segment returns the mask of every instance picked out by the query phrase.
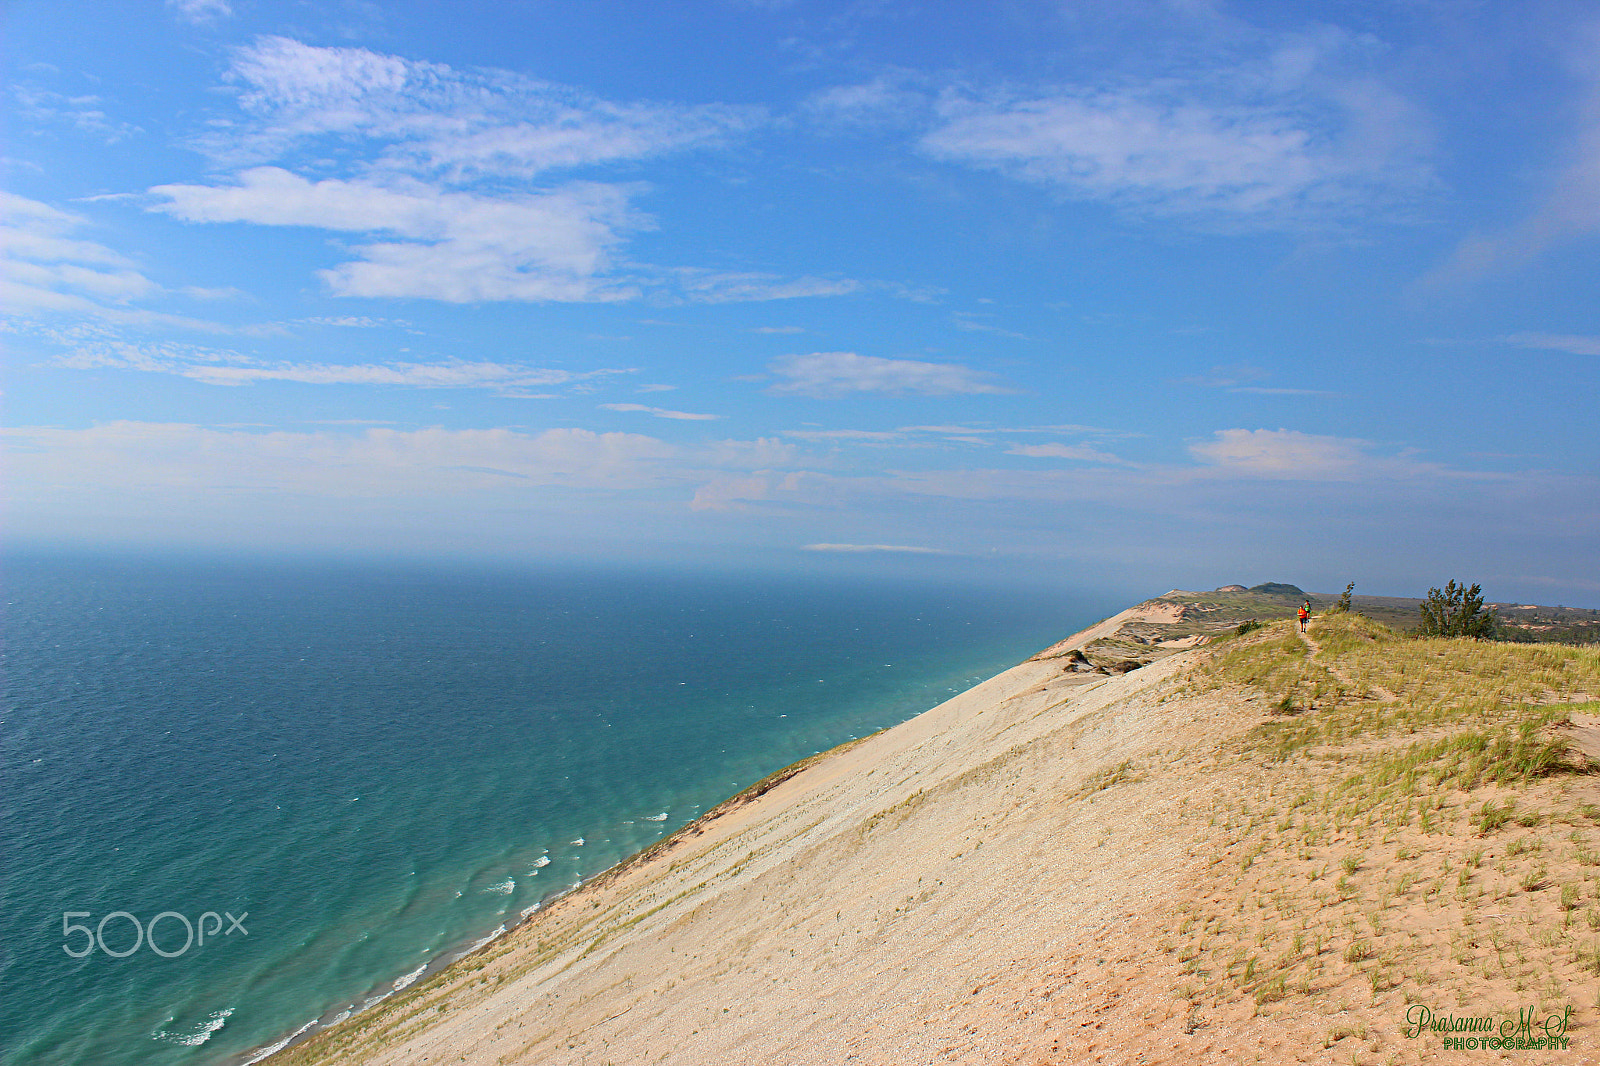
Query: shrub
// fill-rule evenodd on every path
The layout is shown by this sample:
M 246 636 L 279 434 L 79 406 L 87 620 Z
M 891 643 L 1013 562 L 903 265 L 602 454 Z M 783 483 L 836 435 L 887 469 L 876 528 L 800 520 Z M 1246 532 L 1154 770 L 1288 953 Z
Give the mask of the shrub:
M 1351 599 L 1355 582 L 1350 582 L 1328 613 L 1333 614 L 1340 614 L 1349 613 L 1352 609 Z

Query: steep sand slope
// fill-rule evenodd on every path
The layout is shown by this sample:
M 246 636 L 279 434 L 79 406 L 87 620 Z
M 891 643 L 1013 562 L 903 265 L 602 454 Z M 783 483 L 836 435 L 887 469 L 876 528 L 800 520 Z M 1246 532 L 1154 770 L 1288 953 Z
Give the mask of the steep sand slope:
M 1408 1030 L 1410 1012 L 1422 1006 L 1455 1016 L 1570 1018 L 1570 1047 L 1535 1051 L 1541 1062 L 1600 1062 L 1600 777 L 1582 755 L 1600 755 L 1600 663 L 1591 652 L 1392 640 L 1360 618 L 1318 620 L 1306 636 L 1284 621 L 1217 650 L 1168 650 L 1228 626 L 1149 602 L 1088 629 L 912 721 L 779 774 L 545 911 L 498 943 L 283 1057 L 289 1063 L 532 1063 L 993 1064 L 1324 1062 L 1391 1064 L 1458 1060 L 1442 1035 Z M 1489 774 L 1486 759 L 1517 760 L 1511 737 L 1536 746 L 1555 736 L 1576 753 L 1558 773 Z M 1479 735 L 1495 740 L 1459 748 L 1437 743 Z M 1302 748 L 1273 746 L 1304 732 Z
M 1195 654 L 1190 651 L 1117 678 L 1083 678 L 1049 658 L 1030 660 L 896 728 L 820 758 L 756 798 L 726 805 L 631 865 L 568 896 L 491 948 L 284 1057 L 288 1062 L 645 1063 L 998 1062 L 1029 1047 L 1047 1055 L 1059 1041 L 1062 1012 L 1081 1000 L 1088 1027 L 1118 994 L 1104 960 L 1195 873 L 1178 820 L 1201 778 L 1169 769 L 1187 747 L 1207 750 L 1251 716 L 1224 700 L 1159 702 L 1157 692 Z M 1179 1001 L 1151 995 L 1136 1011 L 1119 1011 L 1117 1025 L 1139 1029 L 1183 1010 Z M 1050 651 L 1115 630 L 1102 624 Z

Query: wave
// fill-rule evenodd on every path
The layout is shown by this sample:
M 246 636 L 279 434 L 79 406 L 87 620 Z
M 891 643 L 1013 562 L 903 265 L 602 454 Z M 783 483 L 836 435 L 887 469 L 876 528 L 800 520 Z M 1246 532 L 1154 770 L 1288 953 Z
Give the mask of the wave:
M 183 1046 L 200 1046 L 207 1042 L 215 1032 L 223 1028 L 227 1020 L 234 1012 L 235 1008 L 229 1007 L 211 1014 L 200 1024 L 196 1031 L 188 1033 L 174 1033 L 162 1029 L 152 1034 L 154 1039 Z M 174 1020 L 169 1017 L 168 1022 Z
M 510 895 L 515 889 L 516 883 L 513 877 L 507 877 L 502 881 L 486 887 L 485 892 Z
M 242 1066 L 252 1066 L 275 1054 L 288 1046 L 317 1025 L 317 1019 L 312 1019 L 293 1033 L 279 1041 L 261 1048 L 243 1062 Z
M 392 986 L 392 992 L 400 992 L 417 981 L 428 969 L 428 965 L 424 964 L 413 971 L 397 979 Z M 329 1024 L 336 1024 L 339 1019 Z
M 663 811 L 657 814 L 644 817 L 646 821 L 657 822 L 664 822 L 668 817 L 668 812 Z

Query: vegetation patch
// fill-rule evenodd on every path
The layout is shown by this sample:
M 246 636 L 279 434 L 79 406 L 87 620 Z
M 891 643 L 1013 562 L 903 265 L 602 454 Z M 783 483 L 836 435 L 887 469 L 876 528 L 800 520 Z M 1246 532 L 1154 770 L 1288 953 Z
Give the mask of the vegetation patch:
M 1186 814 L 1209 859 L 1208 872 L 1163 942 L 1181 964 L 1190 1011 L 1242 1000 L 1259 1013 L 1291 1008 L 1333 1014 L 1345 1006 L 1367 1006 L 1395 1019 L 1397 1032 L 1372 1038 L 1401 1052 L 1398 1026 L 1409 1001 L 1478 1011 L 1530 1003 L 1559 1010 L 1569 1003 L 1593 1024 L 1600 1002 L 1600 804 L 1600 781 L 1565 739 L 1571 712 L 1600 710 L 1600 704 L 1571 701 L 1600 694 L 1600 648 L 1408 637 L 1351 611 L 1316 618 L 1303 640 L 1293 622 L 1276 622 L 1216 647 L 1183 681 L 1187 693 L 1242 692 L 1261 709 L 1261 721 L 1221 754 L 1245 784 Z

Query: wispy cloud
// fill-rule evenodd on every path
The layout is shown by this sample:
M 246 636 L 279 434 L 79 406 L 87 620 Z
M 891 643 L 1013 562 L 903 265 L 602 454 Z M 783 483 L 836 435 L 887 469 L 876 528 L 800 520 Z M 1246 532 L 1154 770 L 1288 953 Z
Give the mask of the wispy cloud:
M 167 0 L 167 7 L 184 20 L 197 25 L 205 25 L 233 15 L 233 11 L 229 0 Z
M 1015 445 L 1007 449 L 1007 454 L 1039 458 L 1059 458 L 1085 462 L 1115 464 L 1125 464 L 1126 460 L 1087 445 L 1069 445 L 1058 443 L 1046 443 L 1035 445 Z
M 992 382 L 990 375 L 956 364 L 864 356 L 851 352 L 823 352 L 784 357 L 769 364 L 769 369 L 784 381 L 771 387 L 771 392 L 826 397 L 868 392 L 896 395 L 940 395 L 1002 393 L 1013 391 Z
M 67 353 L 52 360 L 55 365 L 77 369 L 116 369 L 175 375 L 210 384 L 236 386 L 272 381 L 319 385 L 370 385 L 421 388 L 489 389 L 513 396 L 526 389 L 575 384 L 631 370 L 607 369 L 579 372 L 482 361 L 454 361 L 438 363 L 387 363 L 341 364 L 267 360 L 234 351 L 171 342 L 138 344 L 116 339 L 94 339 L 73 344 Z
M 1587 23 L 1565 29 L 1565 57 L 1568 70 L 1583 86 L 1583 95 L 1574 111 L 1574 125 L 1561 140 L 1560 150 L 1541 194 L 1521 220 L 1499 231 L 1480 231 L 1460 241 L 1450 256 L 1423 279 L 1434 285 L 1475 280 L 1491 272 L 1521 266 L 1555 247 L 1600 234 L 1600 18 L 1592 18 Z
M 1324 390 L 1287 387 L 1271 387 L 1248 383 L 1263 381 L 1271 376 L 1269 372 L 1261 368 L 1244 364 L 1213 366 L 1208 375 L 1191 376 L 1181 379 L 1182 383 L 1205 388 L 1222 388 L 1231 393 L 1242 394 L 1333 397 L 1339 394 Z
M 920 142 L 927 154 L 1035 182 L 1070 198 L 1111 202 L 1134 214 L 1176 216 L 1227 228 L 1278 228 L 1379 210 L 1412 199 L 1432 182 L 1427 121 L 1403 97 L 1368 76 L 1350 73 L 1342 54 L 1358 46 L 1332 32 L 1317 38 L 1287 39 L 1268 55 L 1234 68 L 1151 81 L 1061 86 L 1037 90 L 948 91 L 937 103 L 938 123 Z
M 802 546 L 802 550 L 816 552 L 859 553 L 865 552 L 952 555 L 959 553 L 946 550 L 919 546 L 873 544 L 815 543 Z
M 849 429 L 837 429 L 833 430 L 783 430 L 783 436 L 800 440 L 826 442 L 881 442 L 904 439 L 905 433 L 893 431 L 873 431 Z
M 377 495 L 411 496 L 494 486 L 507 473 L 532 485 L 570 485 L 624 490 L 687 477 L 682 470 L 667 472 L 659 464 L 684 455 L 678 448 L 648 436 L 560 428 L 528 433 L 509 429 L 453 430 L 437 427 L 406 431 L 373 426 L 360 432 L 302 432 L 229 430 L 191 425 L 118 421 L 80 430 L 29 426 L 0 432 L 27 447 L 14 464 L 31 483 L 48 484 L 54 479 L 83 488 L 205 491 L 223 484 L 242 492 L 291 492 L 359 498 Z
M 609 403 L 598 405 L 603 409 L 620 412 L 630 412 L 645 413 L 660 418 L 676 420 L 701 421 L 718 420 L 724 416 L 714 414 L 692 413 L 630 403 Z
M 804 327 L 796 326 L 763 326 L 751 328 L 751 332 L 763 334 L 798 334 L 807 332 Z
M 1225 476 L 1308 481 L 1341 481 L 1409 479 L 1448 476 L 1492 476 L 1463 474 L 1406 454 L 1382 455 L 1369 441 L 1310 434 L 1284 429 L 1268 430 L 1229 429 L 1216 431 L 1212 440 L 1190 444 L 1189 453 L 1213 472 Z
M 552 170 L 644 159 L 715 142 L 765 121 L 760 108 L 713 105 L 692 106 L 610 102 L 569 86 L 553 84 L 502 70 L 465 70 L 354 48 L 325 48 L 271 35 L 235 51 L 227 77 L 241 88 L 240 101 L 249 123 L 200 142 L 220 161 L 266 162 L 301 144 L 328 137 L 368 139 L 380 147 L 379 165 L 410 174 L 431 174 L 451 184 L 485 175 L 530 178 Z
M 84 217 L 26 198 L 0 191 L 0 305 L 10 314 L 71 313 L 129 325 L 164 326 L 220 333 L 225 328 L 215 323 L 133 307 L 136 301 L 160 295 L 163 288 L 139 271 L 133 261 L 104 245 L 73 236 L 89 224 Z
M 830 279 L 811 277 L 787 279 L 765 273 L 728 273 L 685 268 L 680 268 L 670 272 L 685 300 L 701 303 L 717 303 L 778 300 L 811 297 L 847 295 L 861 290 L 862 283 L 848 279 Z
M 1576 335 L 1537 333 L 1519 333 L 1505 337 L 1506 343 L 1525 348 L 1568 352 L 1572 354 L 1589 356 L 1600 355 L 1600 337 Z
M 952 317 L 957 328 L 967 331 L 984 332 L 1015 339 L 1024 340 L 1032 339 L 1026 335 L 999 327 L 991 323 L 981 321 L 974 312 L 955 312 Z
M 333 296 L 421 298 L 460 303 L 491 301 L 574 302 L 629 300 L 650 294 L 668 301 L 714 303 L 844 295 L 862 287 L 853 280 L 644 265 L 627 261 L 622 251 L 630 235 L 657 225 L 631 203 L 643 186 L 617 181 L 550 180 L 551 175 L 583 168 L 611 167 L 721 143 L 766 121 L 761 109 L 715 105 L 618 104 L 574 89 L 497 70 L 465 71 L 357 48 L 323 48 L 282 37 L 263 37 L 234 53 L 227 73 L 243 115 L 192 142 L 235 176 L 227 183 L 155 185 L 152 208 L 189 222 L 297 226 L 370 237 L 352 247 L 356 258 L 317 273 Z M 347 159 L 345 176 L 328 176 L 328 158 Z M 316 161 L 317 178 L 301 173 L 305 159 Z
M 297 320 L 304 324 L 337 327 L 366 329 L 379 328 L 409 328 L 411 324 L 405 320 L 395 319 L 374 318 L 367 316 L 316 316 Z
M 1332 391 L 1297 388 L 1253 386 L 1241 386 L 1227 389 L 1232 393 L 1265 395 L 1333 397 L 1340 395 Z
M 65 125 L 85 133 L 96 135 L 109 144 L 125 140 L 144 131 L 136 125 L 111 118 L 105 111 L 105 102 L 97 94 L 82 94 L 70 95 L 46 89 L 34 84 L 11 85 L 16 117 L 31 122 L 47 125 Z

